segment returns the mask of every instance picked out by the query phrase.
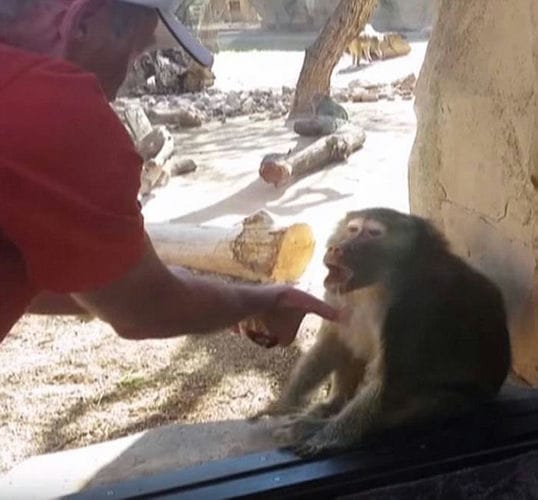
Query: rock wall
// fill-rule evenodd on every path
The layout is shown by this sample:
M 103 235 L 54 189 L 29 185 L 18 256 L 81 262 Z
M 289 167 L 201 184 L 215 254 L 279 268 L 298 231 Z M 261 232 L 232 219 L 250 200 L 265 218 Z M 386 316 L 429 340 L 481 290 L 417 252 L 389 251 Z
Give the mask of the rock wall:
M 383 31 L 421 31 L 426 30 L 431 27 L 434 22 L 438 6 L 439 0 L 379 0 L 379 4 L 372 18 L 371 24 L 377 29 Z
M 538 213 L 538 3 L 534 0 L 440 0 L 438 20 L 434 26 L 425 61 L 416 89 L 417 135 L 410 159 L 410 203 L 412 212 L 432 218 L 447 235 L 455 250 L 492 278 L 502 289 L 510 316 L 515 372 L 527 381 L 538 384 Z
M 335 0 L 250 0 L 261 16 L 263 28 L 277 30 L 285 30 L 291 27 L 298 29 L 320 29 L 339 3 Z M 373 16 L 372 23 L 376 29 L 384 31 L 422 31 L 432 25 L 439 0 L 379 0 L 378 6 Z
M 315 4 L 320 3 L 303 0 L 251 0 L 251 3 L 260 15 L 263 28 L 274 31 L 286 31 L 292 29 L 307 31 L 316 28 L 316 20 L 313 15 L 312 8 L 316 5 L 306 5 L 309 4 Z M 330 11 L 334 10 L 334 6 Z

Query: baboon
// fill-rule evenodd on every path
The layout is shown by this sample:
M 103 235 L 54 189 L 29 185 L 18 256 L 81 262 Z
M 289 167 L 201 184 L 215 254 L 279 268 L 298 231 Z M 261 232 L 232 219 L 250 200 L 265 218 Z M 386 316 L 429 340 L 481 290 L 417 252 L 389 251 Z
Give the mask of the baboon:
M 411 47 L 407 39 L 404 35 L 395 32 L 381 33 L 377 32 L 371 25 L 366 25 L 365 29 L 353 39 L 346 49 L 346 53 L 352 54 L 352 64 L 357 67 L 362 59 L 369 63 L 375 60 L 381 60 L 404 56 L 410 53 Z
M 380 45 L 383 38 L 383 35 L 377 32 L 371 25 L 367 24 L 364 29 L 354 38 L 348 46 L 345 51 L 352 55 L 352 64 L 357 67 L 362 59 L 371 63 L 374 58 L 379 60 L 383 59 L 383 54 L 381 51 Z
M 434 417 L 451 416 L 496 396 L 508 373 L 511 360 L 509 337 L 505 308 L 500 291 L 491 281 L 451 252 L 443 236 L 426 219 L 383 208 L 374 208 L 347 213 L 329 240 L 324 260 L 328 273 L 324 282 L 327 301 L 342 310 L 340 323 L 324 322 L 313 347 L 299 360 L 280 398 L 254 418 L 264 415 L 289 415 L 274 432 L 277 439 L 303 456 L 311 456 L 326 451 L 351 447 L 372 433 Z M 332 382 L 327 400 L 304 410 L 309 397 L 330 375 Z

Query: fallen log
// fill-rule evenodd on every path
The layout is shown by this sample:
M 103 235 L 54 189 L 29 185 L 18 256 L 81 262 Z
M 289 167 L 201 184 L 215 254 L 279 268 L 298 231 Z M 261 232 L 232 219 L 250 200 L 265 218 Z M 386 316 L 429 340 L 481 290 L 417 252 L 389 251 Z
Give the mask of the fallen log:
M 153 188 L 163 186 L 167 184 L 170 177 L 170 173 L 165 167 L 173 154 L 175 145 L 174 138 L 166 128 L 161 126 L 153 129 L 138 145 L 139 152 L 144 159 L 144 162 L 141 174 L 141 184 L 139 192 L 141 196 L 145 196 L 149 194 Z
M 171 164 L 170 160 L 174 154 L 175 142 L 173 136 L 165 126 L 153 126 L 148 117 L 140 105 L 130 105 L 125 108 L 117 109 L 118 114 L 134 142 L 137 150 L 144 161 L 141 172 L 139 197 L 144 199 L 154 188 L 165 186 L 168 182 L 171 176 L 166 167 Z
M 256 282 L 294 282 L 303 274 L 312 257 L 315 243 L 311 228 L 306 224 L 295 224 L 288 227 L 275 227 L 273 219 L 265 212 L 261 211 L 244 219 L 241 224 L 230 227 L 202 226 L 174 223 L 147 224 L 146 229 L 159 256 L 164 263 Z
M 148 111 L 148 116 L 151 120 L 152 123 L 161 125 L 174 126 L 182 128 L 189 128 L 200 127 L 203 122 L 203 116 L 201 112 L 192 105 L 180 105 L 176 106 L 163 106 L 155 107 Z
M 174 152 L 175 141 L 170 132 L 163 126 L 153 128 L 153 130 L 142 139 L 138 145 L 138 152 L 146 162 L 150 162 L 150 161 L 162 166 L 171 157 Z
M 294 179 L 321 169 L 332 163 L 345 160 L 355 151 L 362 147 L 366 137 L 363 128 L 348 126 L 329 136 L 323 137 L 301 150 L 283 154 L 269 154 L 264 157 L 259 170 L 259 174 L 264 181 L 277 187 L 289 182 Z
M 124 110 L 122 116 L 124 122 L 127 126 L 129 132 L 135 143 L 139 143 L 151 132 L 153 128 L 149 119 L 141 106 L 135 105 L 131 105 Z

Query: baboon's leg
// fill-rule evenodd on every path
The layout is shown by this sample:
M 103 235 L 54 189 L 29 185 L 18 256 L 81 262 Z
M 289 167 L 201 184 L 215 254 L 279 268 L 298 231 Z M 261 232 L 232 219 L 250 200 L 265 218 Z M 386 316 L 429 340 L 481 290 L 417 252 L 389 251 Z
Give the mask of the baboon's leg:
M 356 395 L 342 410 L 339 414 L 328 420 L 312 435 L 294 445 L 294 449 L 302 456 L 312 456 L 330 450 L 347 448 L 358 442 L 363 436 L 371 431 L 379 420 L 381 412 L 381 381 L 369 381 L 360 389 Z
M 297 364 L 291 372 L 290 379 L 279 398 L 265 409 L 252 417 L 253 420 L 265 415 L 279 415 L 297 412 L 303 407 L 306 399 L 335 369 L 347 353 L 347 349 L 337 340 L 337 327 L 334 323 L 323 322 L 316 342 L 312 348 L 300 358 Z
M 346 359 L 342 359 L 340 367 L 333 373 L 329 395 L 326 401 L 321 402 L 315 405 L 308 411 L 307 415 L 311 416 L 328 417 L 340 411 L 346 403 L 354 397 L 364 376 L 366 363 L 361 360 L 353 359 L 348 351 Z

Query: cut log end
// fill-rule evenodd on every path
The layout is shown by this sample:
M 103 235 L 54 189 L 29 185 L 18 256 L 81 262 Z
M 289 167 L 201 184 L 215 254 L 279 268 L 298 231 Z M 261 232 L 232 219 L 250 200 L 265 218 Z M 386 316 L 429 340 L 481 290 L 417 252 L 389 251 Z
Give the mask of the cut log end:
M 348 158 L 350 154 L 362 147 L 366 137 L 363 129 L 355 126 L 347 126 L 341 128 L 334 134 L 321 138 L 302 149 L 293 151 L 286 154 L 269 154 L 264 157 L 260 167 L 259 174 L 264 181 L 278 187 L 284 184 L 289 184 L 293 180 L 322 169 L 332 163 L 342 161 Z
M 296 224 L 289 227 L 283 234 L 279 250 L 274 267 L 272 272 L 271 279 L 277 282 L 293 282 L 298 280 L 304 273 L 313 256 L 315 244 L 314 235 L 309 225 L 305 224 Z
M 259 170 L 259 174 L 264 181 L 277 187 L 287 183 L 291 176 L 292 172 L 292 167 L 286 163 L 283 159 L 272 158 L 263 160 Z

